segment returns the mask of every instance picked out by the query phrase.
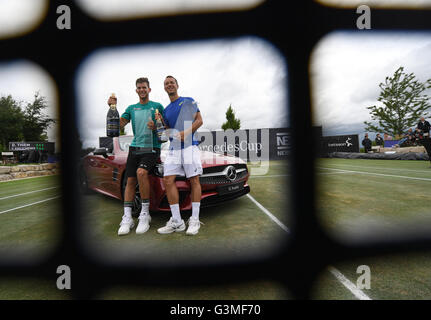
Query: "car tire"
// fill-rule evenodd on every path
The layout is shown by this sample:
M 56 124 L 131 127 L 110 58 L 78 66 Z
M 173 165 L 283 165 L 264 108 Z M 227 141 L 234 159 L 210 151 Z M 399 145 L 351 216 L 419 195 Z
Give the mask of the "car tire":
M 135 189 L 135 194 L 133 199 L 132 216 L 135 218 L 139 217 L 141 210 L 141 201 L 139 189 L 139 185 L 137 183 Z M 123 202 L 124 200 L 124 194 L 126 187 L 127 180 L 125 176 L 124 176 L 122 180 L 122 190 Z

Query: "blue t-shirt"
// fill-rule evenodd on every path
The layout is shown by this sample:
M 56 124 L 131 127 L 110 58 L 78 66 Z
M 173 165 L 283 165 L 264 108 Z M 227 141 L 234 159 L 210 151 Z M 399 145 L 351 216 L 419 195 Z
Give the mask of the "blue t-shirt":
M 200 112 L 196 102 L 193 98 L 187 97 L 179 97 L 178 99 L 168 105 L 164 110 L 164 119 L 165 123 L 174 132 L 178 131 L 179 132 L 189 129 L 192 125 L 196 112 Z M 180 143 L 180 140 L 173 138 L 171 133 L 170 136 L 170 149 L 178 149 L 186 147 L 193 145 L 198 145 L 199 143 L 195 138 L 193 133 L 187 136 L 184 141 Z

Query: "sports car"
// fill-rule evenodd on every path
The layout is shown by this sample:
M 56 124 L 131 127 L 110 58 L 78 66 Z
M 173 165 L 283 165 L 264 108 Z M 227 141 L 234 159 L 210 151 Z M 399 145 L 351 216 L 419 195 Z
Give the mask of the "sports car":
M 92 190 L 123 201 L 124 192 L 126 184 L 126 164 L 129 147 L 134 136 L 121 136 L 108 139 L 108 147 L 98 148 L 81 159 L 80 166 L 80 184 L 83 191 Z M 206 151 L 201 151 L 201 157 L 203 173 L 200 177 L 202 191 L 201 204 L 202 208 L 213 205 L 221 204 L 229 200 L 233 200 L 250 192 L 250 188 L 248 184 L 249 172 L 246 162 L 237 157 Z M 150 174 L 150 211 L 170 211 L 163 180 L 163 163 L 169 148 L 169 142 L 162 144 L 160 158 L 155 168 Z M 179 192 L 180 210 L 191 210 L 190 184 L 185 177 L 177 176 L 176 183 Z M 134 200 L 133 215 L 138 216 L 141 208 L 139 189 L 137 184 Z

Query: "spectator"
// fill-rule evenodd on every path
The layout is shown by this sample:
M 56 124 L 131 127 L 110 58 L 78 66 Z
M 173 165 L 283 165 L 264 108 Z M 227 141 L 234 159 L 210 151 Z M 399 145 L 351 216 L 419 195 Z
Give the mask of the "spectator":
M 417 128 L 415 130 L 415 140 L 418 141 L 424 138 L 423 131 L 421 129 Z
M 384 133 L 384 140 L 393 140 L 392 136 L 388 135 L 390 134 Z
M 384 142 L 384 141 L 382 137 L 381 137 L 379 133 L 376 135 L 375 142 L 377 146 L 382 146 L 383 148 Z
M 416 139 L 415 132 L 411 129 L 409 129 L 408 134 L 409 140 L 408 140 L 410 145 L 416 145 Z
M 402 139 L 394 146 L 397 147 L 402 147 L 403 143 L 404 144 L 406 145 L 404 146 L 411 145 L 414 140 L 412 142 L 412 139 L 415 139 L 415 136 L 411 128 L 409 128 L 407 132 L 403 135 Z
M 27 150 L 23 150 L 25 151 L 20 152 L 19 157 L 19 162 L 22 163 L 26 163 L 28 160 L 29 155 L 29 151 Z
M 421 117 L 416 129 L 417 133 L 417 140 L 425 149 L 429 157 L 430 163 L 431 161 L 431 142 L 429 133 L 430 133 L 431 126 L 429 122 L 424 119 L 424 117 Z
M 419 123 L 417 124 L 417 128 L 421 130 L 423 134 L 424 138 L 429 138 L 429 135 L 431 127 L 430 123 L 427 121 L 426 121 L 424 117 L 421 117 Z
M 370 152 L 371 150 L 372 143 L 370 139 L 368 137 L 368 133 L 365 133 L 365 136 L 363 140 L 362 139 L 362 144 L 364 147 L 366 153 Z

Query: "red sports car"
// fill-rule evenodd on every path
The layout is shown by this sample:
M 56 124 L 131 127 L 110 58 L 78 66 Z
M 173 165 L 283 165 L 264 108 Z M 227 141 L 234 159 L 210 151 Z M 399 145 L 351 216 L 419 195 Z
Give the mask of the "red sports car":
M 112 138 L 112 144 L 107 148 L 99 148 L 82 158 L 80 166 L 80 182 L 83 190 L 92 190 L 122 200 L 126 183 L 125 171 L 128 152 L 133 136 L 121 136 Z M 201 207 L 219 204 L 239 197 L 248 193 L 250 189 L 247 183 L 249 174 L 246 162 L 237 157 L 205 151 L 201 151 L 201 159 L 204 173 L 200 176 L 202 190 Z M 150 211 L 170 211 L 169 205 L 163 183 L 163 167 L 162 163 L 169 148 L 169 142 L 162 144 L 160 160 L 153 172 L 150 173 Z M 176 181 L 179 193 L 181 210 L 191 210 L 190 183 L 183 177 L 177 176 Z M 140 193 L 137 185 L 133 211 L 135 216 L 139 215 L 140 209 Z

